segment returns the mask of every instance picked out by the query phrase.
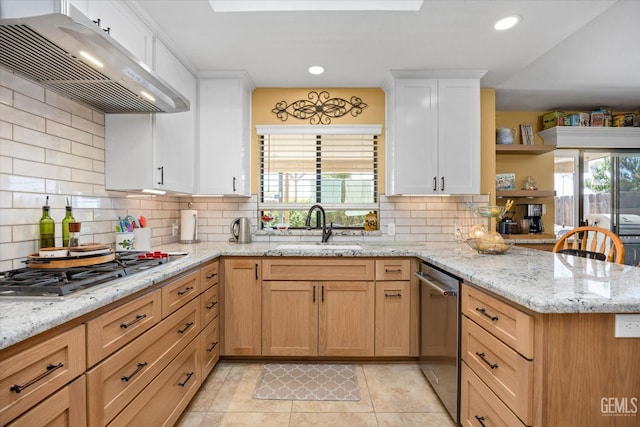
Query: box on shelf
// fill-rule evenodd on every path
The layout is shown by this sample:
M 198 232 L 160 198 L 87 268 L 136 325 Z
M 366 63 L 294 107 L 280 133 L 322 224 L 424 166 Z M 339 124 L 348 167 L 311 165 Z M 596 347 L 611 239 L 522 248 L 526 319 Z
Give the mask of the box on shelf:
M 590 120 L 591 116 L 590 113 L 586 112 L 580 112 L 579 115 L 579 126 L 587 127 L 590 126 Z
M 634 113 L 618 113 L 613 115 L 613 127 L 630 127 L 634 126 Z
M 496 190 L 515 190 L 515 173 L 503 173 L 496 175 Z
M 558 111 L 554 111 L 552 112 L 548 112 L 543 115 L 543 129 L 551 128 L 557 126 L 562 126 L 563 122 L 562 118 L 565 116 L 564 112 Z
M 564 125 L 567 126 L 580 126 L 580 115 L 578 114 L 568 114 L 564 119 Z
M 600 111 L 595 111 L 591 113 L 590 122 L 592 127 L 603 127 L 604 125 L 604 113 Z

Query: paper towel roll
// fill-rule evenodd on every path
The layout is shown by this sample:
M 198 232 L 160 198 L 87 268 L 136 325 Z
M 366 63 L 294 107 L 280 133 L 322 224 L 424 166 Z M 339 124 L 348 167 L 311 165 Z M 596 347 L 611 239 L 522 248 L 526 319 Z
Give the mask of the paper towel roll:
M 197 227 L 198 221 L 197 214 L 197 210 L 182 210 L 181 213 L 181 222 L 180 243 L 194 243 L 199 241 L 197 237 Z

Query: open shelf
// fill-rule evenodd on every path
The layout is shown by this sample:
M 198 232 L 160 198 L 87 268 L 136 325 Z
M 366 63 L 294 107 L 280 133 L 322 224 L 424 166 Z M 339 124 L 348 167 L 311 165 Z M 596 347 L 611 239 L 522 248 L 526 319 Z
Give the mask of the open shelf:
M 551 197 L 555 196 L 555 190 L 496 190 L 496 197 L 501 198 L 530 198 Z
M 521 144 L 496 144 L 496 154 L 512 154 L 533 155 L 542 154 L 550 152 L 556 149 L 556 145 L 542 144 L 533 144 L 529 145 Z

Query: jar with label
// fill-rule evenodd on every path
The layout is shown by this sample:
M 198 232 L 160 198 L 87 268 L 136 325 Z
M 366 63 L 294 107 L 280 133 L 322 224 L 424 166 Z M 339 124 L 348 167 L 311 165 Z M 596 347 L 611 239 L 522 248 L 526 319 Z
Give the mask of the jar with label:
M 79 239 L 80 235 L 81 223 L 79 222 L 71 222 L 68 224 L 69 236 L 68 243 L 68 247 L 71 248 L 79 246 Z
M 69 224 L 75 222 L 75 220 L 72 214 L 72 207 L 69 203 L 65 208 L 65 216 L 62 222 L 62 229 L 63 247 L 74 246 L 69 244 Z

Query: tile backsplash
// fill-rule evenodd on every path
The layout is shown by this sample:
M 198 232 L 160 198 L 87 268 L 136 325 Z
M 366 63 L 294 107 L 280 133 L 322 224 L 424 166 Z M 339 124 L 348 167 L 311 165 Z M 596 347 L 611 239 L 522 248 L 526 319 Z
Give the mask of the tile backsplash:
M 106 190 L 104 186 L 104 153 L 105 135 L 104 114 L 66 98 L 0 67 L 0 271 L 22 267 L 25 256 L 38 250 L 40 210 L 48 194 L 52 217 L 56 222 L 56 245 L 62 245 L 61 224 L 67 197 L 72 200 L 74 218 L 82 224 L 80 243 L 114 243 L 118 216 L 145 215 L 152 230 L 152 246 L 178 241 L 180 233 L 172 225 L 180 223 L 180 210 L 188 209 L 190 201 L 198 212 L 198 236 L 201 241 L 226 242 L 230 236 L 230 225 L 233 219 L 242 216 L 250 217 L 253 225 L 257 225 L 257 198 L 209 197 L 184 197 L 135 194 Z M 479 195 L 442 197 L 381 197 L 379 216 L 380 232 L 334 233 L 334 240 L 368 239 L 406 241 L 454 241 L 454 225 L 458 224 L 465 230 L 471 223 L 482 222 L 468 210 L 466 203 L 488 204 L 489 196 Z M 279 232 L 254 234 L 253 241 L 263 242 L 287 239 L 315 239 L 316 231 L 291 232 L 284 234 Z M 395 224 L 395 236 L 387 233 L 389 223 Z

